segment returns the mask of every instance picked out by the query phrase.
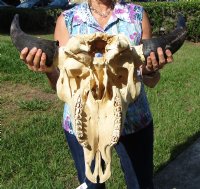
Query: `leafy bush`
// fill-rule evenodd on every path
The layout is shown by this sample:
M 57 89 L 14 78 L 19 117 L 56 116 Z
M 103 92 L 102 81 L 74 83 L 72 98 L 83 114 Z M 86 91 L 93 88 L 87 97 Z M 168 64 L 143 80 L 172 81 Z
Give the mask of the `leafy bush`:
M 167 33 L 175 27 L 177 16 L 180 13 L 184 15 L 186 19 L 186 23 L 188 28 L 188 40 L 196 42 L 200 42 L 200 3 L 195 1 L 193 2 L 146 2 L 140 3 L 145 9 L 148 13 L 151 21 L 154 35 L 159 35 L 164 32 Z M 55 24 L 57 17 L 63 10 L 61 9 L 46 9 L 44 8 L 26 9 L 6 8 L 0 9 L 0 18 L 1 22 L 0 27 L 0 32 L 9 32 L 10 24 L 14 14 L 18 13 L 22 16 L 20 16 L 21 25 L 23 30 L 29 32 L 52 33 L 54 30 Z M 138 3 L 140 2 L 135 2 Z
M 56 20 L 58 16 L 62 11 L 61 9 L 47 9 L 41 8 L 27 9 L 21 8 L 9 7 L 7 8 L 0 8 L 0 18 L 1 22 L 0 27 L 0 32 L 3 32 L 8 33 L 10 28 L 11 22 L 15 14 L 19 14 L 20 16 L 20 24 L 23 30 L 27 32 L 36 33 L 36 32 L 45 33 L 52 33 L 54 30 Z
M 189 38 L 187 39 L 195 42 L 199 42 L 200 40 L 200 3 L 198 2 L 185 2 L 181 3 L 175 2 L 150 2 L 148 3 L 141 3 L 147 12 L 150 18 L 152 24 L 153 32 L 154 35 L 158 35 L 163 32 L 163 28 L 165 33 L 167 33 L 175 27 L 178 14 L 181 13 L 186 19 L 186 23 L 188 31 L 187 37 Z

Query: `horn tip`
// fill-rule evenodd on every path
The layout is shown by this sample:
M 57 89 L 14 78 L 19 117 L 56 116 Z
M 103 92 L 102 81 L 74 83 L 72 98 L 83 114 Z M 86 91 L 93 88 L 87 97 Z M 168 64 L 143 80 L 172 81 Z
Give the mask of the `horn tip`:
M 186 20 L 185 16 L 182 15 L 184 14 L 179 13 L 178 16 L 177 27 L 187 28 L 186 27 Z

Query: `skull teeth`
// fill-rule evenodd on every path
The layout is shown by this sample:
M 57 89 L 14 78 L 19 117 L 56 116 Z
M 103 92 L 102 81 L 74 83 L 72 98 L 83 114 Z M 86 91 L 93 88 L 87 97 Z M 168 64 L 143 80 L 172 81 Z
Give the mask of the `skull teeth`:
M 121 122 L 121 117 L 117 117 L 114 122 L 114 124 L 119 124 L 120 126 Z
M 117 98 L 115 102 L 114 101 L 114 106 L 117 107 L 121 106 L 121 102 L 120 101 L 119 102 Z
M 89 144 L 87 140 L 86 142 L 84 135 L 85 137 L 85 134 L 83 130 L 83 124 L 81 118 L 82 120 L 82 114 L 83 110 L 82 101 L 80 95 L 79 95 L 77 99 L 77 101 L 75 105 L 75 114 L 74 116 L 76 135 L 78 142 L 85 148 L 89 148 Z
M 83 137 L 83 133 L 79 131 L 77 131 L 77 136 L 78 138 L 82 138 Z
M 117 95 L 116 94 L 114 101 L 114 107 L 115 105 L 114 114 L 115 118 L 114 123 L 114 128 L 111 139 L 111 143 L 109 144 L 114 145 L 118 142 L 120 135 L 120 130 L 122 122 L 122 109 L 121 100 L 119 96 Z
M 81 120 L 80 119 L 83 117 L 79 114 L 75 114 L 75 119 Z
M 75 108 L 83 109 L 81 108 L 83 108 L 81 104 L 79 103 L 81 102 L 77 102 L 77 105 L 76 103 Z
M 122 110 L 121 106 L 117 106 L 115 109 L 115 111 L 119 112 L 123 111 Z
M 75 111 L 75 115 L 77 115 L 81 113 L 81 109 L 78 107 L 74 107 L 76 108 Z
M 82 126 L 82 122 L 80 120 L 76 119 L 75 120 L 76 127 L 77 126 Z M 76 118 L 76 116 L 74 117 Z M 78 116 L 77 115 L 77 117 L 78 117 Z
M 82 97 L 78 96 L 77 101 L 75 105 L 75 113 L 74 117 L 75 123 L 75 128 L 78 141 L 82 144 L 84 143 L 83 140 L 80 139 L 83 138 L 84 134 L 82 128 L 83 128 L 82 125 L 82 120 L 81 122 L 82 116 L 82 109 L 81 98 Z
M 114 112 L 115 117 L 121 117 L 122 114 L 121 111 L 119 112 Z
M 82 145 L 84 148 L 88 148 L 89 144 L 88 142 L 84 141 L 83 143 L 82 141 Z

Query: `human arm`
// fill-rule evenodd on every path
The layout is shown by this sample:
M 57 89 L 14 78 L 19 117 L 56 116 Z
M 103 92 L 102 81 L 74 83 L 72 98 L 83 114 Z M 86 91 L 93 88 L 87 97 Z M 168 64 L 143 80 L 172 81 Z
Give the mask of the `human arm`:
M 167 57 L 167 58 L 164 57 L 164 53 L 161 48 L 158 48 L 157 50 L 158 56 L 158 60 L 157 60 L 154 52 L 152 52 L 151 51 L 150 56 L 147 57 L 146 64 L 141 65 L 140 68 L 144 84 L 150 87 L 155 87 L 155 85 L 159 82 L 160 78 L 160 74 L 158 70 L 163 68 L 164 65 L 173 61 L 173 59 L 172 54 L 170 50 L 166 50 L 165 53 Z M 142 34 L 142 39 L 150 39 L 152 36 L 151 26 L 150 23 L 147 13 L 144 11 L 143 15 L 142 28 L 143 33 Z
M 20 57 L 25 63 L 30 70 L 40 72 L 45 73 L 48 79 L 51 86 L 55 91 L 56 89 L 56 85 L 59 75 L 59 71 L 57 67 L 53 64 L 50 67 L 46 66 L 46 55 L 41 49 L 33 48 L 29 50 L 26 46 L 21 52 Z M 69 35 L 66 27 L 65 22 L 63 15 L 60 15 L 57 20 L 54 35 L 54 39 L 55 41 L 59 41 L 59 46 L 62 46 L 66 44 L 69 38 Z

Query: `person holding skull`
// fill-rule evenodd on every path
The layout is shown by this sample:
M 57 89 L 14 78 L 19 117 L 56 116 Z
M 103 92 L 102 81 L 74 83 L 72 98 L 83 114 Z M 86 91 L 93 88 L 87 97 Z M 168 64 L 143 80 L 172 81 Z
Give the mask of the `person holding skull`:
M 130 104 L 126 113 L 126 118 L 121 136 L 118 142 L 115 146 L 116 151 L 119 156 L 127 187 L 127 188 L 132 189 L 140 188 L 141 189 L 153 189 L 153 119 L 149 107 L 147 98 L 145 93 L 144 86 L 153 87 L 159 82 L 160 76 L 159 70 L 163 68 L 167 64 L 173 62 L 172 52 L 168 49 L 164 51 L 159 45 L 155 52 L 151 52 L 146 58 L 146 63 L 137 68 L 138 77 L 142 83 L 140 93 L 136 100 Z M 90 0 L 78 4 L 70 9 L 63 12 L 57 19 L 54 35 L 54 39 L 59 41 L 59 46 L 61 47 L 66 45 L 72 36 L 76 36 L 82 34 L 93 34 L 97 32 L 101 32 L 111 35 L 123 34 L 127 37 L 132 47 L 140 44 L 144 40 L 152 38 L 152 34 L 150 22 L 147 14 L 142 6 L 131 3 L 120 2 L 111 0 Z M 75 137 L 69 112 L 69 108 L 66 103 L 64 110 L 63 119 L 63 126 L 68 144 L 72 154 L 78 174 L 79 183 L 87 185 L 87 188 L 105 188 L 105 183 L 94 183 L 87 179 L 85 173 L 83 149 Z M 42 72 L 46 74 L 53 89 L 56 89 L 56 85 L 60 73 L 58 68 L 53 63 L 50 67 L 46 65 L 46 55 L 41 49 L 35 48 L 30 49 L 24 48 L 21 52 L 20 57 L 25 63 L 29 69 L 33 71 Z M 105 44 L 100 42 L 97 45 L 99 49 L 104 48 Z

